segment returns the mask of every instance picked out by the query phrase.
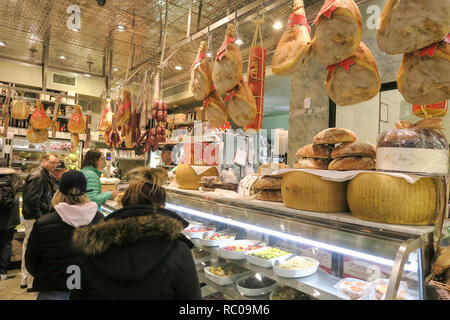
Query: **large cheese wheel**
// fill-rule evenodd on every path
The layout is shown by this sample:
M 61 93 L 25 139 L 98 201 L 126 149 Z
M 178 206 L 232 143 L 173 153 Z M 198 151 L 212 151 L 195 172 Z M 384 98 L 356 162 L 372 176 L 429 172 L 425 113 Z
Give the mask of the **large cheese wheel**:
M 177 167 L 175 179 L 181 189 L 187 189 L 196 190 L 200 187 L 200 183 L 201 177 L 206 176 L 219 176 L 219 173 L 216 167 L 212 167 L 207 170 L 200 175 L 198 175 L 191 165 L 182 164 Z
M 362 173 L 349 182 L 347 194 L 348 205 L 353 216 L 363 219 L 383 223 L 401 224 L 422 225 L 432 224 L 437 216 L 437 181 L 432 178 L 421 178 L 416 183 L 411 184 L 402 178 L 398 178 L 379 173 Z
M 281 188 L 283 202 L 286 207 L 308 211 L 327 212 L 348 212 L 347 199 L 347 182 L 336 182 L 324 180 L 317 176 L 305 172 L 297 171 L 291 171 L 283 176 Z

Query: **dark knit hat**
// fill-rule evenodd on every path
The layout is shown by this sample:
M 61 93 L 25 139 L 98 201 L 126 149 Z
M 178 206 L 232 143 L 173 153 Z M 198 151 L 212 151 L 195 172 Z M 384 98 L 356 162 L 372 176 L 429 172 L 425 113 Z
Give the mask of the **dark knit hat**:
M 63 174 L 59 183 L 59 191 L 67 196 L 80 196 L 92 190 L 86 190 L 87 186 L 87 181 L 83 173 L 79 171 L 74 170 L 70 170 Z M 79 193 L 75 194 L 68 192 L 73 188 L 79 189 Z

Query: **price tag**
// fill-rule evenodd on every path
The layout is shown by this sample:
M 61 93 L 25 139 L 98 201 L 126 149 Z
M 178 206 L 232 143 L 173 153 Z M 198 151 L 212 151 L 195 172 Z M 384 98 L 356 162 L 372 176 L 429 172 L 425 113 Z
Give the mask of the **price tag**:
M 239 165 L 244 166 L 246 165 L 247 156 L 247 152 L 241 150 L 237 150 L 235 157 L 233 162 Z

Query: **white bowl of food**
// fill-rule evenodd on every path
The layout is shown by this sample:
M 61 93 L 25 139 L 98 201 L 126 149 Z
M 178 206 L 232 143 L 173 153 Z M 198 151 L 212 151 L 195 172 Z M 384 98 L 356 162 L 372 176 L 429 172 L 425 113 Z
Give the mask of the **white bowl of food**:
M 268 294 L 278 287 L 277 281 L 267 278 L 268 277 L 263 277 L 258 274 L 255 275 L 247 276 L 242 278 L 236 281 L 236 287 L 240 294 L 251 297 L 255 296 L 259 296 Z
M 276 274 L 281 277 L 290 278 L 294 278 L 305 277 L 314 274 L 317 270 L 320 264 L 316 259 L 310 257 L 300 256 L 294 256 L 280 263 L 278 261 L 274 264 L 273 268 L 275 273 Z
M 202 237 L 204 233 L 209 232 L 213 232 L 217 229 L 215 227 L 211 226 L 191 226 L 193 227 L 188 227 L 182 231 L 182 233 L 192 239 L 197 239 Z
M 228 241 L 236 239 L 236 235 L 232 233 L 226 232 L 208 232 L 201 235 L 203 236 L 199 238 L 199 241 L 200 245 L 205 246 L 218 246 Z
M 242 277 L 250 275 L 252 272 L 231 264 L 228 264 L 223 266 L 211 266 L 204 268 L 204 273 L 206 278 L 221 286 L 228 285 L 233 283 Z
M 265 247 L 263 248 L 254 250 L 246 252 L 246 258 L 248 262 L 264 268 L 272 268 L 272 267 L 276 261 L 281 262 L 289 258 L 292 254 L 286 251 L 279 248 L 271 247 Z
M 219 254 L 222 258 L 229 259 L 246 259 L 246 252 L 250 252 L 253 250 L 264 248 L 266 245 L 265 243 L 257 240 L 235 240 L 233 241 L 228 241 L 220 245 L 219 250 Z

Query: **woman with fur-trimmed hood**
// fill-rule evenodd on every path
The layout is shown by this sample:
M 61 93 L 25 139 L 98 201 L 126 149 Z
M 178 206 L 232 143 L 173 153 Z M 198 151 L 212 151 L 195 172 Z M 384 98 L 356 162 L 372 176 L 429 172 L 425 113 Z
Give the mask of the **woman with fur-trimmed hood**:
M 81 290 L 72 290 L 70 298 L 90 300 L 107 299 L 202 299 L 195 266 L 190 249 L 194 244 L 180 232 L 188 226 L 188 222 L 169 210 L 164 209 L 166 195 L 162 185 L 167 174 L 162 170 L 143 167 L 132 170 L 128 175 L 130 183 L 122 199 L 123 208 L 112 213 L 102 222 L 94 226 L 88 226 L 77 229 L 73 237 L 74 246 L 84 252 L 85 261 L 81 268 Z

